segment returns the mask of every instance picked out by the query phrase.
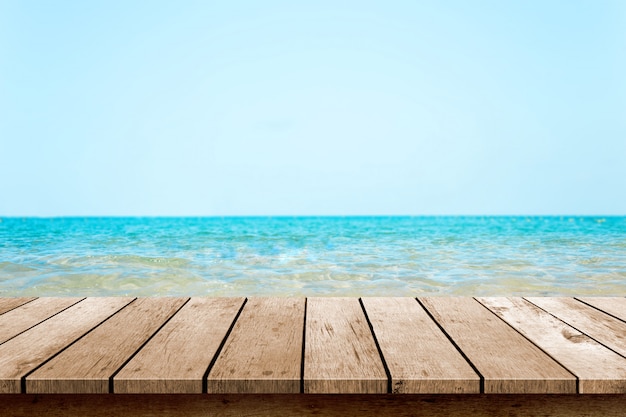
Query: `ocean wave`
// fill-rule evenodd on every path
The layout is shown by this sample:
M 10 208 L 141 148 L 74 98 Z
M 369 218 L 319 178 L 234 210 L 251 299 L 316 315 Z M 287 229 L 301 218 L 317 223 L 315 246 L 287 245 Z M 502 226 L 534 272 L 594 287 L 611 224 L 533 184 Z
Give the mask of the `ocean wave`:
M 582 218 L 554 217 L 381 217 L 349 218 L 325 218 L 91 219 L 5 219 L 0 225 L 0 294 L 7 295 L 151 295 L 219 295 L 246 296 L 255 294 L 278 295 L 386 295 L 407 296 L 435 294 L 467 295 L 626 294 L 626 220 L 621 217 Z

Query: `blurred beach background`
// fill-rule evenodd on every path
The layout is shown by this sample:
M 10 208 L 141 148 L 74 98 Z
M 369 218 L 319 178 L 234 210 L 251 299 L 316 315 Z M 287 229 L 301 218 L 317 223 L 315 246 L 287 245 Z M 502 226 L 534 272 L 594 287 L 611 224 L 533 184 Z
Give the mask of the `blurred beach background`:
M 427 294 L 624 294 L 626 180 L 626 1 L 496 1 L 320 1 L 307 3 L 282 1 L 0 1 L 0 295 L 41 294 L 287 294 L 404 295 Z

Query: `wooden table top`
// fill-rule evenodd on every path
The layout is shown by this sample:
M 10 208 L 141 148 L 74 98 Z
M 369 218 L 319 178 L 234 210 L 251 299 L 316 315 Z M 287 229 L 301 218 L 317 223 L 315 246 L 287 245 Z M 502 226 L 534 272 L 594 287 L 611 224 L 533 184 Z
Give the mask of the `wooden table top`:
M 466 394 L 485 393 L 524 394 L 626 393 L 626 297 L 522 297 L 326 298 L 211 298 L 207 297 L 173 298 L 90 297 L 86 298 L 0 298 L 0 393 L 134 393 L 285 394 L 289 393 L 402 394 Z

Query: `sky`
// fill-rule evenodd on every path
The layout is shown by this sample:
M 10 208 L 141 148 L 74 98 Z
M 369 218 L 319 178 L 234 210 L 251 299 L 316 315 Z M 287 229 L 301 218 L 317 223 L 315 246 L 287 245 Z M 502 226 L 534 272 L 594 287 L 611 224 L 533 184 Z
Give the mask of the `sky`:
M 620 0 L 418 1 L 134 1 L 0 0 L 0 216 L 432 215 L 626 214 L 626 2 Z

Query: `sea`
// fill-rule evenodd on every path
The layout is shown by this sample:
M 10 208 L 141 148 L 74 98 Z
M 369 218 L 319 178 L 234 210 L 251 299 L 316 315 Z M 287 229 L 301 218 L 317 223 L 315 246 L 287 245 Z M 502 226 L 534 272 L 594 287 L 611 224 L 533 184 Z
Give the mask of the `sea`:
M 399 216 L 349 217 L 120 217 L 0 218 L 0 296 L 339 296 L 626 296 L 626 216 Z

